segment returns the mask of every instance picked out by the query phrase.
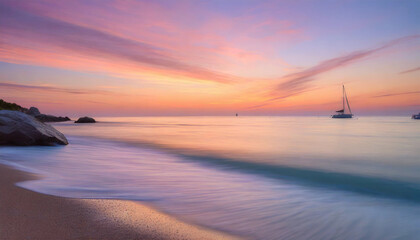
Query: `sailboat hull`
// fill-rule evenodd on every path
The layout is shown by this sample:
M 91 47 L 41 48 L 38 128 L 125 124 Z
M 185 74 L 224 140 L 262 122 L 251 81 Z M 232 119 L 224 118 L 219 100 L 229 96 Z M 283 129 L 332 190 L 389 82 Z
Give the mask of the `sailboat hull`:
M 336 114 L 331 116 L 333 117 L 331 118 L 352 118 L 353 116 L 353 114 Z

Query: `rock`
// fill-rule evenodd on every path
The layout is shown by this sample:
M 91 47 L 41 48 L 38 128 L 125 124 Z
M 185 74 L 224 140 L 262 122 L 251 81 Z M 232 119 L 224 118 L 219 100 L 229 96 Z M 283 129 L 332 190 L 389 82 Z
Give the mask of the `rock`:
M 67 117 L 63 117 L 59 116 L 59 117 L 51 115 L 43 114 L 41 114 L 39 110 L 35 107 L 31 107 L 30 109 L 25 112 L 25 113 L 35 117 L 37 119 L 42 122 L 57 122 L 68 121 L 71 119 Z
M 26 113 L 32 116 L 35 116 L 41 114 L 39 110 L 37 109 L 39 108 L 34 107 L 30 107 L 30 108 Z
M 70 118 L 66 117 L 58 117 L 51 115 L 41 114 L 38 108 L 34 107 L 32 107 L 29 109 L 22 107 L 21 106 L 14 103 L 12 103 L 6 102 L 1 99 L 0 100 L 0 110 L 10 110 L 19 111 L 30 115 L 35 117 L 36 118 L 40 121 L 45 122 L 59 122 L 72 120 Z
M 33 117 L 27 114 L 17 111 L 4 110 L 0 110 L 0 145 L 20 145 L 24 146 L 31 145 L 57 145 L 55 144 L 67 145 L 68 141 L 64 135 L 51 126 L 43 123 L 37 120 Z
M 42 114 L 38 114 L 40 115 L 33 116 L 40 121 L 45 122 L 56 122 L 69 121 L 72 120 L 68 117 L 63 117 L 59 116 L 59 117 L 51 115 Z
M 81 117 L 76 121 L 74 122 L 77 123 L 94 123 L 96 122 L 95 119 L 85 116 L 86 117 Z

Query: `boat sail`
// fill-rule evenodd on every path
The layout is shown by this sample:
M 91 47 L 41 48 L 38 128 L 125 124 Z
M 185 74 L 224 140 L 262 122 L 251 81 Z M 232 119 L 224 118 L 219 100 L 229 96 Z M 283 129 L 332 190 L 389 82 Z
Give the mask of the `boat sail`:
M 342 96 L 343 108 L 340 110 L 336 111 L 337 114 L 332 115 L 332 118 L 352 118 L 353 116 L 348 100 L 344 85 L 342 86 L 343 92 L 343 98 Z M 348 110 L 349 113 L 346 113 L 346 105 Z

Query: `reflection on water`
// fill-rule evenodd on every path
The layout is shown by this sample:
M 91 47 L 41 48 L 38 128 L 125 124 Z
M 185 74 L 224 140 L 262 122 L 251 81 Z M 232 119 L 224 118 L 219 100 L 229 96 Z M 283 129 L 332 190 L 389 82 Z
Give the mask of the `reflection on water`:
M 413 239 L 419 235 L 420 215 L 420 164 L 418 144 L 420 137 L 420 126 L 417 122 L 402 118 L 337 120 L 328 118 L 292 117 L 146 117 L 142 118 L 107 118 L 96 124 L 78 125 L 71 123 L 61 123 L 54 125 L 69 137 L 70 145 L 63 147 L 5 147 L 0 149 L 0 159 L 45 174 L 45 179 L 21 183 L 21 186 L 41 192 L 65 196 L 89 198 L 117 198 L 149 201 L 161 208 L 184 219 L 211 227 L 259 239 Z
M 252 162 L 267 163 L 271 165 L 292 166 L 321 169 L 342 172 L 380 176 L 390 178 L 420 181 L 420 169 L 418 144 L 420 137 L 420 124 L 408 118 L 390 117 L 381 119 L 370 117 L 359 119 L 338 119 L 310 117 L 145 117 L 141 118 L 115 118 L 101 119 L 103 122 L 94 126 L 90 125 L 84 125 L 79 127 L 66 123 L 56 126 L 67 135 L 92 136 L 128 142 L 142 146 L 146 145 L 189 155 L 215 156 Z

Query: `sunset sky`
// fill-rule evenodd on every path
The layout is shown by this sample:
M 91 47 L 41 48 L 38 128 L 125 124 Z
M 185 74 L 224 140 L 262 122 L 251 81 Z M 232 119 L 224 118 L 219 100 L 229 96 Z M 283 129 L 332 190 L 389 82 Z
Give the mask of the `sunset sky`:
M 177 115 L 231 115 L 237 112 L 242 115 L 329 115 L 341 107 L 341 84 L 345 84 L 353 112 L 357 115 L 405 115 L 420 112 L 420 1 L 398 1 L 392 0 L 362 1 L 249 1 L 245 0 L 169 1 L 98 1 L 15 1 L 0 0 L 0 98 L 26 107 L 35 106 L 45 113 L 75 116 L 83 115 L 104 116 Z

